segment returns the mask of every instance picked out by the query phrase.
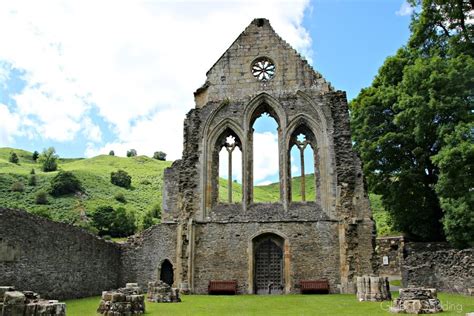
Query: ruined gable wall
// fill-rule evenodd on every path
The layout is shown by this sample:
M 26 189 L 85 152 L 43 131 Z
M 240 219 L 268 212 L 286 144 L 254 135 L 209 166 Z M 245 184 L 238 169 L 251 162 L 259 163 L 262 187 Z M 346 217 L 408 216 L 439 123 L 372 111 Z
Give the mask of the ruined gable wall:
M 295 92 L 299 89 L 312 88 L 322 92 L 331 90 L 329 84 L 317 73 L 311 67 L 293 48 L 276 34 L 267 19 L 255 19 L 212 67 L 207 74 L 207 83 L 195 93 L 197 107 L 204 107 L 208 101 L 221 101 L 227 98 L 233 100 L 253 97 L 264 91 L 275 97 L 288 92 Z M 273 60 L 276 66 L 276 73 L 273 79 L 265 83 L 258 82 L 251 73 L 251 65 L 255 58 L 265 56 Z
M 148 281 L 155 281 L 159 279 L 160 266 L 163 260 L 167 259 L 172 263 L 174 268 L 176 268 L 176 264 L 177 224 L 158 224 L 146 230 L 139 235 L 135 235 L 129 238 L 126 243 L 121 245 L 122 251 L 122 261 L 121 284 L 130 282 L 137 283 L 146 289 Z
M 83 230 L 73 226 L 48 220 L 28 213 L 24 211 L 0 208 L 0 285 L 11 285 L 21 290 L 31 290 L 46 298 L 59 299 L 67 299 L 99 295 L 104 289 L 118 288 L 120 276 L 120 250 L 117 244 L 105 241 Z

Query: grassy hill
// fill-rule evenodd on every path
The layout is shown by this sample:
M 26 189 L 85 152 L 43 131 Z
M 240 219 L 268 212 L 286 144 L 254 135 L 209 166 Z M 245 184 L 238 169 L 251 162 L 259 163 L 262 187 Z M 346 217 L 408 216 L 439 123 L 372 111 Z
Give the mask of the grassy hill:
M 34 213 L 47 214 L 54 220 L 71 223 L 76 223 L 89 211 L 95 210 L 98 206 L 109 205 L 115 208 L 120 206 L 135 213 L 138 221 L 155 205 L 161 205 L 161 191 L 163 170 L 173 163 L 168 161 L 160 161 L 144 156 L 128 158 L 104 155 L 86 159 L 60 159 L 58 168 L 67 171 L 73 172 L 82 183 L 85 190 L 84 194 L 54 198 L 50 196 L 48 205 L 35 205 L 35 196 L 38 191 L 48 191 L 50 179 L 58 172 L 42 172 L 40 164 L 35 162 L 31 159 L 32 153 L 21 150 L 9 148 L 0 148 L 0 205 L 7 207 L 25 209 Z M 132 177 L 132 189 L 126 189 L 110 184 L 110 173 L 119 169 L 126 170 Z M 12 192 L 11 185 L 18 181 L 24 182 L 25 188 L 24 192 Z M 35 169 L 37 180 L 37 186 L 28 186 L 28 180 L 31 169 Z M 8 163 L 8 158 L 13 150 L 20 158 L 19 164 Z M 118 193 L 125 195 L 126 203 L 117 202 L 114 197 Z
M 104 155 L 91 158 L 65 159 L 59 159 L 59 169 L 73 172 L 82 183 L 85 193 L 55 198 L 48 196 L 49 205 L 36 205 L 35 200 L 36 192 L 48 190 L 51 178 L 55 176 L 57 172 L 42 172 L 40 164 L 33 161 L 31 152 L 12 148 L 0 148 L 0 205 L 5 207 L 25 209 L 34 213 L 48 216 L 55 220 L 75 224 L 80 224 L 86 214 L 94 210 L 99 206 L 109 205 L 115 208 L 122 207 L 135 214 L 139 225 L 145 214 L 157 205 L 161 208 L 163 171 L 173 163 L 169 161 L 160 161 L 144 156 L 133 157 L 129 158 Z M 394 233 L 391 228 L 389 216 L 382 207 L 380 197 L 375 195 L 370 195 L 374 217 L 377 222 L 377 229 L 380 235 L 389 235 Z M 254 191 L 254 202 L 278 202 L 280 198 L 278 182 L 264 186 L 255 186 Z M 110 173 L 119 169 L 126 170 L 132 177 L 132 189 L 127 189 L 116 186 L 110 183 Z M 314 175 L 306 175 L 306 200 L 315 200 Z M 293 201 L 301 201 L 300 190 L 301 177 L 292 178 Z M 227 180 L 220 179 L 219 195 L 221 201 L 227 201 Z M 233 201 L 242 201 L 242 189 L 240 183 L 233 183 Z M 35 169 L 37 181 L 36 186 L 27 185 L 31 169 Z M 24 184 L 25 192 L 15 192 L 11 190 L 13 184 L 19 181 Z M 18 164 L 9 163 L 8 159 L 12 151 L 16 153 L 20 160 Z M 113 197 L 120 192 L 125 196 L 126 203 L 119 202 Z

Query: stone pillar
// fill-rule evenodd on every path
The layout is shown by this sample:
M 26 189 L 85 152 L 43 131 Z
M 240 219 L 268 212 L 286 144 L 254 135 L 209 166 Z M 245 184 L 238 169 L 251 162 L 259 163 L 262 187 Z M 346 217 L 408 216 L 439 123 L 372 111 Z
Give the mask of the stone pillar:
M 26 296 L 22 293 L 18 291 L 9 291 L 4 293 L 2 315 L 17 316 L 23 316 L 25 312 L 26 306 Z
M 360 301 L 380 301 L 391 300 L 391 294 L 390 292 L 388 278 L 384 277 L 372 276 L 363 276 L 361 277 L 357 277 L 357 299 Z

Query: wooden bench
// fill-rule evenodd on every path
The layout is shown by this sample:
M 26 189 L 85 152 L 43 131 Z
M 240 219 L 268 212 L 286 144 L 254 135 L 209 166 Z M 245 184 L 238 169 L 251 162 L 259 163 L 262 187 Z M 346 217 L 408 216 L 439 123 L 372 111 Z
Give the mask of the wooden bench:
M 317 294 L 328 294 L 329 292 L 329 283 L 327 279 L 322 279 L 320 280 L 301 280 L 300 283 L 300 290 L 303 295 L 305 293 L 310 294 L 308 293 Z
M 209 280 L 208 290 L 208 294 L 233 294 L 233 295 L 237 294 L 237 281 L 235 280 L 211 280 L 210 282 Z

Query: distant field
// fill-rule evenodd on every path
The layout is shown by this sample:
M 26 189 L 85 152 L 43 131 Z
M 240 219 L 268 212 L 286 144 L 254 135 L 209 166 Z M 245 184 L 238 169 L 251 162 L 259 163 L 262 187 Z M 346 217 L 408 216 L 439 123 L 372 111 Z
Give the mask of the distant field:
M 163 171 L 173 163 L 169 161 L 159 161 L 145 156 L 141 156 L 129 158 L 104 155 L 91 158 L 67 159 L 60 159 L 58 168 L 73 172 L 81 181 L 85 189 L 85 193 L 81 195 L 72 195 L 56 198 L 50 196 L 48 205 L 35 205 L 35 196 L 38 191 L 48 190 L 50 180 L 57 172 L 43 173 L 40 165 L 31 160 L 32 153 L 23 150 L 10 148 L 0 148 L 0 205 L 7 207 L 25 209 L 34 213 L 43 214 L 47 213 L 53 220 L 76 224 L 80 223 L 84 215 L 102 205 L 110 205 L 116 208 L 121 206 L 134 213 L 139 224 L 144 214 L 155 205 L 161 206 L 162 194 Z M 378 236 L 397 234 L 391 228 L 390 217 L 384 210 L 381 203 L 380 196 L 370 195 L 373 213 L 377 224 Z M 275 202 L 280 201 L 279 182 L 267 185 L 254 187 L 254 202 Z M 132 177 L 132 189 L 121 188 L 110 183 L 110 173 L 119 169 L 127 171 Z M 313 174 L 305 175 L 306 199 L 310 201 L 315 201 L 315 183 Z M 301 201 L 300 189 L 301 177 L 294 177 L 292 181 L 292 200 Z M 227 201 L 227 180 L 220 178 L 219 189 L 220 201 Z M 242 200 L 242 188 L 240 183 L 233 183 L 233 201 L 238 202 Z M 24 182 L 25 192 L 11 192 L 11 185 L 18 181 Z M 37 180 L 37 186 L 31 186 L 27 185 L 31 169 L 35 169 Z M 21 158 L 19 164 L 13 164 L 7 161 L 12 150 Z M 113 197 L 119 192 L 125 196 L 127 203 L 117 202 Z
M 146 315 L 194 316 L 203 315 L 237 315 L 241 316 L 254 315 L 293 315 L 304 316 L 327 315 L 347 316 L 354 315 L 365 315 L 369 316 L 383 315 L 387 316 L 394 315 L 388 312 L 389 302 L 358 302 L 355 295 L 343 294 L 329 295 L 281 295 L 277 296 L 255 295 L 220 296 L 196 295 L 182 296 L 182 303 L 146 303 Z M 470 297 L 450 294 L 440 293 L 439 297 L 445 310 L 441 315 L 463 315 L 468 312 L 474 311 L 474 300 Z M 67 316 L 96 316 L 95 311 L 99 304 L 100 297 L 81 299 L 67 301 Z

